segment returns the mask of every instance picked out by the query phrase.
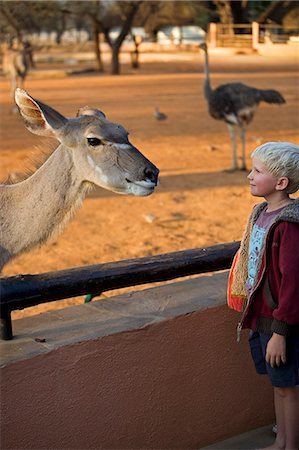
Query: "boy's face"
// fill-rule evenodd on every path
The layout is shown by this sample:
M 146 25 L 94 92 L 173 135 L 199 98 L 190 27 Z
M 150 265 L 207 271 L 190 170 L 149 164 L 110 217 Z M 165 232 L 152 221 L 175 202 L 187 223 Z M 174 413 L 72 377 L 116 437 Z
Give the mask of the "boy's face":
M 260 160 L 258 157 L 254 156 L 252 160 L 252 170 L 248 176 L 250 182 L 250 186 L 251 194 L 254 196 L 262 197 L 266 198 L 277 192 L 277 186 L 279 178 L 270 173 L 264 164 Z

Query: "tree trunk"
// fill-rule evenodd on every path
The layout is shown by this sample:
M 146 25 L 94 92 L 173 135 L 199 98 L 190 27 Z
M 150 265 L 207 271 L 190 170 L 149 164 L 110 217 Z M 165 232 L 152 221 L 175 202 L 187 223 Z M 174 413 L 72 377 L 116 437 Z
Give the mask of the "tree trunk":
M 222 24 L 227 27 L 226 30 L 226 34 L 230 35 L 228 36 L 232 36 L 234 35 L 233 24 L 234 23 L 233 18 L 232 10 L 231 8 L 230 1 L 224 0 L 214 0 L 214 3 L 217 7 L 218 12 L 220 19 L 221 24 Z
M 129 10 L 122 26 L 121 32 L 116 40 L 112 45 L 110 42 L 112 53 L 111 74 L 115 75 L 120 73 L 119 54 L 121 46 L 128 33 L 129 33 L 135 17 L 140 7 L 144 0 L 139 0 L 131 2 Z
M 233 20 L 235 24 L 245 23 L 249 23 L 248 16 L 248 9 L 249 5 L 248 1 L 243 0 L 241 1 L 234 1 L 230 2 L 231 6 L 232 16 L 233 14 Z
M 112 75 L 116 75 L 120 74 L 119 54 L 120 50 L 120 46 L 119 46 L 114 43 L 111 48 L 112 52 L 111 65 L 111 73 Z
M 66 16 L 64 12 L 63 12 L 59 18 L 58 16 L 58 23 L 56 39 L 56 43 L 59 45 L 61 44 L 62 36 L 63 34 L 66 29 Z
M 226 24 L 233 24 L 233 16 L 230 1 L 224 0 L 214 0 L 215 5 L 216 4 L 221 23 Z
M 133 42 L 134 40 L 134 45 L 135 49 L 132 51 L 131 52 L 131 64 L 132 68 L 137 69 L 139 68 L 139 45 L 141 44 L 142 40 L 141 36 L 136 36 L 133 34 L 132 33 Z
M 98 23 L 94 21 L 93 24 L 93 32 L 94 42 L 94 46 L 96 57 L 98 68 L 98 72 L 103 73 L 104 71 L 104 67 L 102 59 L 101 49 L 100 38 L 100 29 Z

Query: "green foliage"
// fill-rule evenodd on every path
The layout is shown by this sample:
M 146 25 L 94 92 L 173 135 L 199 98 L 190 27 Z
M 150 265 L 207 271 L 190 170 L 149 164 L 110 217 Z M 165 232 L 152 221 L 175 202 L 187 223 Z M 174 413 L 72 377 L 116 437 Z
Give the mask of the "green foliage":
M 265 10 L 267 10 L 273 1 L 274 0 L 260 0 L 258 1 L 254 0 L 250 0 L 249 2 L 248 15 L 249 20 L 253 21 L 257 19 Z
M 299 6 L 296 8 L 295 8 L 286 15 L 283 20 L 283 25 L 286 27 L 295 27 L 299 28 Z
M 200 26 L 206 30 L 207 25 L 214 15 L 214 12 L 207 6 L 208 2 L 196 0 L 175 1 L 171 0 L 172 1 L 146 2 L 141 9 L 141 13 L 145 16 L 145 8 L 149 8 L 149 4 L 152 4 L 152 14 L 148 15 L 145 25 L 147 32 L 154 35 L 162 26 L 173 26 L 196 25 Z
M 91 33 L 92 23 L 96 21 L 101 24 L 101 28 L 107 31 L 112 28 L 123 24 L 135 1 L 87 0 L 74 1 L 68 0 L 36 1 L 27 0 L 23 1 L 0 1 L 0 18 L 1 38 L 20 37 L 27 33 L 46 31 L 56 31 L 61 35 L 63 31 L 72 28 L 84 29 Z M 169 25 L 198 25 L 207 30 L 208 23 L 212 21 L 218 21 L 221 16 L 219 7 L 230 7 L 234 17 L 237 10 L 243 12 L 249 22 L 255 20 L 274 3 L 273 0 L 266 0 L 256 1 L 252 0 L 244 1 L 231 1 L 223 2 L 219 1 L 187 0 L 180 1 L 174 0 L 147 0 L 142 3 L 134 19 L 134 26 L 144 26 L 148 32 L 154 35 L 161 27 Z M 294 21 L 291 15 L 290 20 Z
M 58 1 L 45 2 L 35 1 L 20 1 L 6 2 L 2 1 L 0 4 L 0 12 L 1 34 L 2 40 L 4 37 L 10 38 L 23 36 L 28 33 L 47 31 L 60 30 L 62 26 L 65 29 L 64 18 L 64 14 L 62 11 L 62 6 L 64 2 Z

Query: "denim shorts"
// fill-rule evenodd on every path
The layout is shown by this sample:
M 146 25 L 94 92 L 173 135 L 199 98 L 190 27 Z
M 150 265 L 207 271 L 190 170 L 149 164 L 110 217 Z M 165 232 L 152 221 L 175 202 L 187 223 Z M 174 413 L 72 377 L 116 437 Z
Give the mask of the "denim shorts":
M 251 331 L 249 337 L 249 344 L 253 360 L 258 374 L 268 374 L 272 386 L 277 387 L 292 387 L 299 384 L 299 335 L 288 337 L 287 336 L 286 363 L 273 368 L 265 361 L 266 352 L 266 348 L 271 336 L 260 333 L 255 331 Z

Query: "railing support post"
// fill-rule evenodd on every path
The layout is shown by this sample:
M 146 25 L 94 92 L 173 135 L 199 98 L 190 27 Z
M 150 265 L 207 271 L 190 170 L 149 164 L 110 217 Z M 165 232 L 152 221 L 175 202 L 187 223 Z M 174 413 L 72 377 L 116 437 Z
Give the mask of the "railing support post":
M 0 317 L 0 339 L 5 340 L 10 340 L 13 338 L 12 331 L 11 311 L 3 308 L 1 308 Z

